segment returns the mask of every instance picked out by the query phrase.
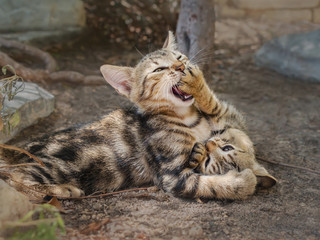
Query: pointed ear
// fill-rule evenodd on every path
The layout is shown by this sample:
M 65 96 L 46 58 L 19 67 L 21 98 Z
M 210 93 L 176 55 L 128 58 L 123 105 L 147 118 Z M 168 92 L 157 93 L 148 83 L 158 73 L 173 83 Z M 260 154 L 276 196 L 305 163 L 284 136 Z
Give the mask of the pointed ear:
M 256 184 L 260 187 L 265 188 L 269 188 L 273 186 L 278 182 L 276 178 L 269 174 L 266 169 L 257 163 L 255 163 L 255 164 L 253 167 L 253 173 L 256 175 L 258 183 Z
M 118 93 L 127 97 L 129 97 L 131 91 L 132 83 L 132 74 L 133 68 L 129 67 L 122 67 L 110 65 L 104 65 L 100 67 L 100 70 L 104 78 Z
M 169 30 L 168 35 L 164 43 L 163 48 L 166 48 L 172 50 L 177 50 L 176 40 L 175 39 L 174 35 L 172 31 L 170 31 Z

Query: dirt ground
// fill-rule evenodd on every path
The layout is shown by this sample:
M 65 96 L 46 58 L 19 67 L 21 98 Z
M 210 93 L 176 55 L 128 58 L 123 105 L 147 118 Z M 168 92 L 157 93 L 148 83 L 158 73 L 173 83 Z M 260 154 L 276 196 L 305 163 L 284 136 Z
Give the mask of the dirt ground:
M 63 215 L 68 231 L 67 239 L 307 239 L 311 240 L 320 239 L 320 175 L 309 171 L 261 162 L 280 182 L 269 191 L 261 191 L 244 201 L 210 201 L 204 204 L 193 201 L 176 198 L 162 192 L 141 191 L 124 193 L 110 197 L 81 200 L 63 200 L 63 207 L 71 211 Z M 308 168 L 320 171 L 320 84 L 301 82 L 255 66 L 252 57 L 257 45 L 238 48 L 233 45 L 219 43 L 215 57 L 213 78 L 207 81 L 220 97 L 232 103 L 246 115 L 249 134 L 255 144 L 258 155 L 274 161 Z M 119 95 L 109 86 L 79 86 L 60 83 L 52 85 L 41 85 L 56 96 L 56 109 L 52 115 L 24 131 L 10 143 L 22 146 L 32 138 L 76 123 L 94 120 L 99 116 L 119 107 L 130 106 L 129 102 Z M 61 69 L 77 70 L 87 74 L 98 74 L 99 66 L 105 63 L 132 65 L 141 57 L 137 51 L 123 51 L 107 45 L 82 45 L 78 41 L 73 43 L 47 48 L 58 61 Z M 93 222 L 101 222 L 106 219 L 100 229 L 93 231 L 88 236 L 78 231 Z

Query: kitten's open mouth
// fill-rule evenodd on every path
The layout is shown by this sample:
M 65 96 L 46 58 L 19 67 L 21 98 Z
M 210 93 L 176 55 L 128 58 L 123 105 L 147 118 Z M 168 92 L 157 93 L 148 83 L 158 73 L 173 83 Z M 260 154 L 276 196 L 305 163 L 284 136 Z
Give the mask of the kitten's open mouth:
M 185 93 L 179 89 L 177 85 L 175 85 L 172 87 L 172 91 L 175 96 L 179 98 L 183 101 L 187 101 L 193 99 L 193 96 Z

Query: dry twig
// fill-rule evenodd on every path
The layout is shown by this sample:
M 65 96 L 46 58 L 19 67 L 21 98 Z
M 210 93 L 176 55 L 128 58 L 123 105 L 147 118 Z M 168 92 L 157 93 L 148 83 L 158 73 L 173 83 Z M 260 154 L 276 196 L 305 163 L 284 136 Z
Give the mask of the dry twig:
M 41 62 L 45 62 L 45 70 L 48 72 L 53 72 L 57 69 L 57 64 L 53 57 L 50 54 L 35 47 L 28 45 L 22 43 L 17 41 L 0 38 L 0 46 L 3 46 L 7 48 L 12 48 L 20 50 L 22 52 L 26 53 L 26 54 L 41 60 Z
M 45 63 L 45 69 L 32 69 L 24 66 L 16 61 L 5 53 L 0 51 L 0 66 L 11 65 L 16 71 L 17 75 L 21 76 L 24 80 L 35 82 L 55 82 L 60 81 L 67 82 L 75 84 L 90 85 L 101 85 L 105 84 L 102 76 L 94 75 L 90 76 L 86 76 L 78 72 L 72 71 L 56 71 L 57 64 L 53 57 L 47 52 L 41 50 L 37 48 L 26 44 L 11 40 L 0 38 L 0 47 L 2 46 L 8 48 L 15 48 L 28 55 L 36 58 Z
M 44 163 L 38 158 L 27 151 L 23 149 L 13 146 L 4 144 L 0 144 L 1 149 L 2 148 L 18 151 L 27 155 L 31 158 L 38 162 L 42 167 L 45 167 Z
M 90 233 L 95 232 L 101 229 L 101 227 L 110 222 L 110 219 L 108 218 L 106 219 L 105 219 L 101 221 L 97 222 L 93 222 L 91 223 L 87 226 L 86 226 L 81 230 L 80 231 L 81 234 L 86 234 L 86 235 Z
M 311 169 L 304 167 L 288 164 L 279 162 L 266 159 L 259 156 L 257 156 L 256 159 L 258 160 L 272 164 L 278 165 L 280 166 L 294 168 L 294 169 L 298 169 L 310 172 L 315 174 L 320 175 L 320 172 L 316 170 Z
M 33 166 L 37 166 L 40 164 L 38 163 L 24 163 L 20 164 L 14 164 L 10 165 L 0 166 L 0 170 L 2 168 L 13 168 L 18 167 Z
M 150 187 L 140 187 L 142 188 L 137 188 L 127 189 L 119 191 L 118 191 L 107 193 L 96 195 L 91 195 L 80 197 L 61 197 L 57 196 L 58 198 L 65 199 L 85 199 L 92 198 L 105 197 L 114 195 L 123 193 L 128 192 L 138 191 L 142 190 L 146 190 Z

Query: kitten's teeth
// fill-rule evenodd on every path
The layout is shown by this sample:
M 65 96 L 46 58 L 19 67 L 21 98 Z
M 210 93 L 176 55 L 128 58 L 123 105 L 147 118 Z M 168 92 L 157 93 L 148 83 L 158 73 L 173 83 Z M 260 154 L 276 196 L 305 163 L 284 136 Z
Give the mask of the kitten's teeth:
M 189 100 L 193 98 L 193 96 L 185 93 L 181 91 L 178 87 L 178 85 L 176 85 L 172 87 L 172 91 L 174 95 L 184 101 L 185 101 Z

